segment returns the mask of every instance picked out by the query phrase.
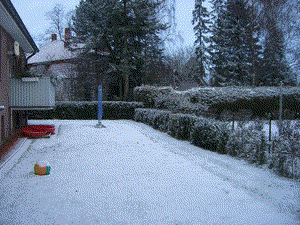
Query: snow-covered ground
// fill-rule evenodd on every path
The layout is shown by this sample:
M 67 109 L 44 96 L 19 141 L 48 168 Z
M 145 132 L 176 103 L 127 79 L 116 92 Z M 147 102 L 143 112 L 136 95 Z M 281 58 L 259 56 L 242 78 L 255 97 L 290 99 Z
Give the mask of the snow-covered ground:
M 146 125 L 129 120 L 103 121 L 106 128 L 100 129 L 95 128 L 96 121 L 30 120 L 29 124 L 56 124 L 56 134 L 49 139 L 27 140 L 30 145 L 15 165 L 0 182 L 0 224 L 189 224 L 300 224 L 299 212 L 300 188 L 299 183 L 290 179 L 279 177 L 266 168 L 258 168 L 243 161 L 198 148 L 185 141 L 179 141 Z M 51 166 L 50 176 L 36 176 L 33 172 L 33 166 L 38 159 L 48 161 Z

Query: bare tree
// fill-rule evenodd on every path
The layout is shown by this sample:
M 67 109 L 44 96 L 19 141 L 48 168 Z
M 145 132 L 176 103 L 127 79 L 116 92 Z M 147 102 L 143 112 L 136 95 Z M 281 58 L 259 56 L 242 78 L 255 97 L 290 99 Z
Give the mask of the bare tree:
M 60 40 L 63 40 L 63 27 L 65 27 L 65 8 L 64 6 L 60 4 L 56 4 L 53 9 L 47 12 L 46 12 L 45 16 L 48 21 L 50 21 L 51 25 L 47 30 L 46 33 L 50 34 L 55 33 L 57 33 L 59 37 Z
M 71 27 L 72 21 L 72 17 L 74 14 L 74 10 L 71 10 L 67 12 L 66 13 L 64 5 L 58 4 L 56 4 L 53 9 L 45 13 L 45 16 L 48 21 L 50 21 L 50 27 L 44 32 L 35 36 L 34 37 L 35 42 L 37 43 L 39 47 L 41 47 L 46 43 L 48 42 L 50 37 L 51 37 L 51 34 L 58 34 L 59 41 L 60 40 L 64 40 L 64 28 L 66 28 Z

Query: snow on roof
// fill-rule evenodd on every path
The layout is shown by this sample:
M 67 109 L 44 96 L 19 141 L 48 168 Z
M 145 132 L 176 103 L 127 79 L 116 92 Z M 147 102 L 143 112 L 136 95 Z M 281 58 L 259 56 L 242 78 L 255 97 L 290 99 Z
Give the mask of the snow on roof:
M 76 57 L 77 53 L 69 51 L 64 45 L 64 42 L 60 40 L 55 40 L 57 41 L 52 41 L 45 45 L 46 46 L 41 47 L 39 52 L 31 58 L 30 58 L 28 62 L 29 64 L 33 63 L 37 63 L 51 61 L 67 59 L 70 59 Z

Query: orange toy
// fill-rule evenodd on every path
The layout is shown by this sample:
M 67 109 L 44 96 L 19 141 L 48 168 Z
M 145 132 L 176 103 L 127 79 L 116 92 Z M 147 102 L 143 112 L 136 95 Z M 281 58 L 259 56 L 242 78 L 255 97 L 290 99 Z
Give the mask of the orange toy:
M 50 173 L 50 165 L 45 161 L 40 161 L 42 162 L 37 162 L 34 167 L 34 173 L 37 175 L 49 175 Z

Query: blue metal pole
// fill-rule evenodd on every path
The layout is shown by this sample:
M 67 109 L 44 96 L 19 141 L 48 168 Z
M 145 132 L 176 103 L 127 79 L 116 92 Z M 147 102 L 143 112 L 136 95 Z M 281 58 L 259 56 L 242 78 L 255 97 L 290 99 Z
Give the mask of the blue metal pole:
M 101 121 L 103 113 L 102 102 L 102 87 L 100 84 L 98 87 L 98 121 Z
M 96 127 L 103 127 L 105 126 L 101 124 L 101 120 L 103 115 L 102 100 L 102 87 L 100 84 L 98 87 L 98 125 L 97 123 Z

